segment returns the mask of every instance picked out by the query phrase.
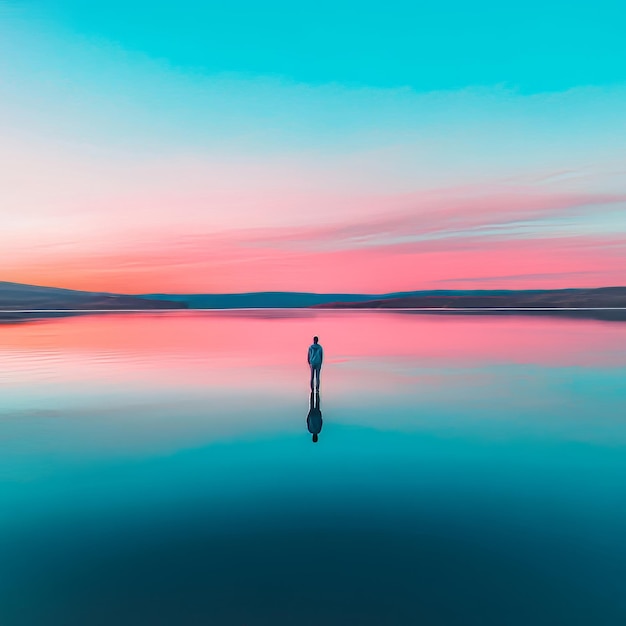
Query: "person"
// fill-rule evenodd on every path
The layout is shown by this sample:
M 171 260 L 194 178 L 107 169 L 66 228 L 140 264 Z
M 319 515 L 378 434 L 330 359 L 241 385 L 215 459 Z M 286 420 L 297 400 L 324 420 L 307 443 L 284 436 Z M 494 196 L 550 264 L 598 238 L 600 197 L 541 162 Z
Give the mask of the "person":
M 310 382 L 311 390 L 313 391 L 315 385 L 316 390 L 319 391 L 320 383 L 320 376 L 323 359 L 323 348 L 319 343 L 319 339 L 316 335 L 313 339 L 313 344 L 309 347 L 307 360 L 311 370 L 311 378 Z
M 307 416 L 307 426 L 308 430 L 312 435 L 313 444 L 318 442 L 318 436 L 321 431 L 323 423 L 320 407 L 320 398 L 319 393 L 313 393 L 312 391 L 310 398 L 309 407 L 309 412 Z

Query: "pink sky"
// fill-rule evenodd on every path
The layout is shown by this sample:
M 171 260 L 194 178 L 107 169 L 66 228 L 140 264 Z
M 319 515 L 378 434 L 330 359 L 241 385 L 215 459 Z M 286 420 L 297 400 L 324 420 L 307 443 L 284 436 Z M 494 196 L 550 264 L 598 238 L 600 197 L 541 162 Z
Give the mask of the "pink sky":
M 588 287 L 624 284 L 626 248 L 622 233 L 586 232 L 575 221 L 591 207 L 599 211 L 616 208 L 624 199 L 616 194 L 530 194 L 517 188 L 481 196 L 474 188 L 453 191 L 369 198 L 364 202 L 362 220 L 326 218 L 321 224 L 263 226 L 263 219 L 252 221 L 250 227 L 212 230 L 201 214 L 175 222 L 172 212 L 156 206 L 149 224 L 144 226 L 124 220 L 123 211 L 94 214 L 80 235 L 81 221 L 74 225 L 73 238 L 63 241 L 63 233 L 54 233 L 55 240 L 45 242 L 39 233 L 24 233 L 18 242 L 8 242 L 3 251 L 4 276 L 12 281 L 80 289 L 135 293 L 160 292 L 240 292 L 266 290 L 381 293 L 390 291 L 441 288 L 475 288 Z
M 620 88 L 579 88 L 557 93 L 526 95 L 496 87 L 425 93 L 404 89 L 305 84 L 267 78 L 206 76 L 162 63 L 104 41 L 93 42 L 66 32 L 39 32 L 25 22 L 16 33 L 0 30 L 0 55 L 12 61 L 0 67 L 0 212 L 0 280 L 80 289 L 131 293 L 242 292 L 269 290 L 378 293 L 416 289 L 597 287 L 626 284 L 626 127 L 623 123 L 626 91 Z

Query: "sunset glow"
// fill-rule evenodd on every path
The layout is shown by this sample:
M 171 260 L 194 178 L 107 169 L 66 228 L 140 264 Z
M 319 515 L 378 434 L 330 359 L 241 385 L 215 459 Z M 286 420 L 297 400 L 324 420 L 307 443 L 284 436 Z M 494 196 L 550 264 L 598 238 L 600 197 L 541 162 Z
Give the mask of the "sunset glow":
M 96 10 L 71 0 L 0 3 L 0 212 L 0 280 L 78 289 L 130 293 L 216 293 L 272 290 L 375 293 L 421 289 L 600 287 L 626 283 L 626 94 L 624 45 L 607 36 L 600 45 L 585 44 L 585 64 L 572 37 L 577 25 L 599 18 L 579 15 L 572 8 L 547 18 L 561 29 L 536 32 L 533 20 L 496 12 L 490 2 L 481 2 L 472 15 L 450 9 L 449 23 L 436 39 L 427 26 L 443 19 L 436 9 L 417 9 L 401 2 L 384 16 L 339 11 L 333 24 L 274 3 L 260 16 L 251 3 L 234 13 L 189 0 L 180 3 L 173 18 L 166 2 L 110 3 Z M 508 27 L 514 17 L 517 37 L 529 37 L 543 57 L 518 57 Z M 325 37 L 301 43 L 291 27 L 303 22 Z M 380 36 L 379 65 L 362 38 Z M 497 54 L 480 43 L 486 33 L 499 41 Z M 447 48 L 463 59 L 446 60 Z M 601 13 L 606 35 L 608 14 Z

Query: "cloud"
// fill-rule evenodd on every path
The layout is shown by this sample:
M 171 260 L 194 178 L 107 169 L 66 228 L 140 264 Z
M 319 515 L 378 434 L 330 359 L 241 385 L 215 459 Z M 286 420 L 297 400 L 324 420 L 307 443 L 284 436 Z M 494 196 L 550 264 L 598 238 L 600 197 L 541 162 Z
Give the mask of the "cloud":
M 0 232 L 0 258 L 6 279 L 119 291 L 222 291 L 278 288 L 358 291 L 414 289 L 456 276 L 494 282 L 497 276 L 527 276 L 516 282 L 581 280 L 614 283 L 624 262 L 623 242 L 626 237 L 624 87 L 576 89 L 561 93 L 527 96 L 500 87 L 420 94 L 408 89 L 376 89 L 329 85 L 312 86 L 276 79 L 197 75 L 102 43 L 44 33 L 26 24 L 0 41 L 0 57 L 12 60 L 0 68 L 0 163 L 1 209 L 7 217 Z
M 592 277 L 595 281 L 599 278 L 598 273 L 584 270 L 558 273 L 552 272 L 546 272 L 531 274 L 488 275 L 484 276 L 460 277 L 453 277 L 439 280 L 438 283 L 452 283 L 456 284 L 467 283 L 474 284 L 479 283 L 483 284 L 493 282 L 503 283 L 502 282 L 512 283 L 532 281 L 540 281 L 538 282 L 558 280 L 561 281 L 569 277 L 575 282 Z
M 233 231 L 230 236 L 243 247 L 250 246 L 295 249 L 331 250 L 444 240 L 443 246 L 456 245 L 450 240 L 505 239 L 557 236 L 581 215 L 588 213 L 596 215 L 606 207 L 621 207 L 626 201 L 626 194 L 544 194 L 512 189 L 498 193 L 480 195 L 477 189 L 459 189 L 409 195 L 392 198 L 377 198 L 378 212 L 365 216 L 361 221 L 334 225 L 256 229 Z M 413 208 L 392 212 L 389 208 L 404 205 Z

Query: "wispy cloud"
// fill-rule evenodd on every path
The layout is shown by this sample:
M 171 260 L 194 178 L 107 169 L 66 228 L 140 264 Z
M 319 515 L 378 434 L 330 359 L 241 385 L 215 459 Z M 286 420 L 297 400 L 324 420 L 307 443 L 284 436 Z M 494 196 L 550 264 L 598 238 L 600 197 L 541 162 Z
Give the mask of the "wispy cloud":
M 426 287 L 457 276 L 492 284 L 509 279 L 523 286 L 537 282 L 563 285 L 569 280 L 615 283 L 626 261 L 625 131 L 626 90 L 622 87 L 586 88 L 530 96 L 502 88 L 472 88 L 426 93 L 403 89 L 356 88 L 337 84 L 313 86 L 280 79 L 196 75 L 106 44 L 46 33 L 24 24 L 20 30 L 0 38 L 0 56 L 12 61 L 0 66 L 0 177 L 1 197 L 0 262 L 4 278 L 79 288 L 127 291 L 225 291 L 267 289 L 385 291 Z
M 560 233 L 567 235 L 568 226 L 580 216 L 589 213 L 595 215 L 606 207 L 613 208 L 626 206 L 626 194 L 534 194 L 518 190 L 481 196 L 472 190 L 467 194 L 446 192 L 405 196 L 399 202 L 397 198 L 389 199 L 388 205 L 405 204 L 413 208 L 400 212 L 390 213 L 385 210 L 385 199 L 379 200 L 381 216 L 365 216 L 361 222 L 334 225 L 261 229 L 233 232 L 232 239 L 244 246 L 262 246 L 321 250 L 354 248 L 440 240 L 461 239 L 473 240 L 477 238 L 513 239 L 536 237 L 558 237 Z

